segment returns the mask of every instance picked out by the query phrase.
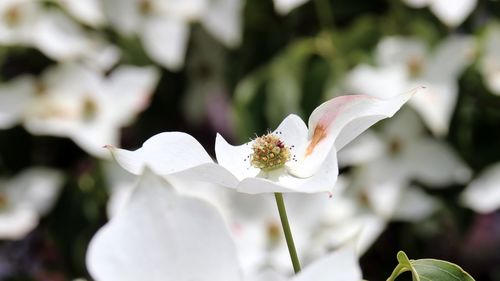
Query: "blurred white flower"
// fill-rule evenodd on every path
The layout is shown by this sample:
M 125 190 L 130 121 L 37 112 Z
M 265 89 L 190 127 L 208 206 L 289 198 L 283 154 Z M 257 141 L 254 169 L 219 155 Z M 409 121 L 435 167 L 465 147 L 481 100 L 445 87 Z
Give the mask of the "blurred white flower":
M 428 6 L 431 11 L 445 24 L 450 27 L 455 27 L 461 24 L 473 11 L 477 4 L 477 0 L 452 0 L 454 1 L 446 0 L 403 0 L 406 4 L 414 8 L 422 8 Z
M 74 17 L 85 24 L 94 27 L 98 27 L 103 26 L 106 22 L 101 1 L 102 0 L 55 0 Z
M 162 133 L 152 137 L 139 149 L 134 152 L 107 146 L 119 164 L 131 173 L 140 174 L 146 165 L 159 175 L 179 174 L 233 188 L 245 193 L 298 192 L 312 193 L 330 190 L 335 183 L 338 173 L 336 154 L 338 150 L 369 127 L 380 120 L 392 116 L 418 89 L 384 100 L 364 95 L 339 97 L 326 102 L 316 108 L 309 118 L 309 129 L 299 117 L 293 114 L 288 116 L 275 131 L 239 146 L 231 146 L 218 134 L 215 147 L 218 164 L 217 166 L 199 143 L 189 135 L 177 132 Z
M 496 163 L 488 167 L 473 180 L 462 193 L 460 199 L 462 204 L 470 208 L 479 213 L 488 214 L 486 213 L 491 213 L 500 208 L 500 163 Z
M 274 0 L 274 6 L 277 12 L 283 15 L 287 14 L 292 10 L 299 6 L 300 6 L 309 1 L 310 0 Z
M 354 178 L 359 189 L 363 190 L 364 195 L 376 214 L 387 220 L 394 219 L 395 214 L 400 219 L 413 221 L 421 219 L 433 212 L 436 207 L 435 202 L 424 193 L 414 188 L 409 186 L 412 179 L 434 188 L 444 187 L 456 183 L 465 183 L 470 179 L 471 171 L 467 166 L 445 142 L 426 136 L 423 128 L 418 117 L 411 110 L 405 110 L 386 123 L 381 134 L 376 136 L 372 131 L 363 135 L 339 153 L 339 164 L 344 165 L 358 165 Z M 404 214 L 410 215 L 407 218 Z
M 483 53 L 480 62 L 480 70 L 483 76 L 486 85 L 492 93 L 496 95 L 500 95 L 500 48 L 497 46 L 500 46 L 500 24 L 496 23 L 489 26 L 485 35 L 485 40 L 483 48 Z
M 241 34 L 241 15 L 242 5 L 241 0 L 218 0 L 214 1 L 202 0 L 167 1 L 163 0 L 105 0 L 103 3 L 105 12 L 111 25 L 124 36 L 138 36 L 146 52 L 153 60 L 171 70 L 178 70 L 183 66 L 189 34 L 189 23 L 199 21 L 218 39 L 227 45 L 234 46 L 239 43 Z
M 87 268 L 95 280 L 173 280 L 177 281 L 200 280 L 223 280 L 234 281 L 243 280 L 234 245 L 226 226 L 219 214 L 213 207 L 202 200 L 179 195 L 169 183 L 147 171 L 146 171 L 123 210 L 114 217 L 93 237 L 87 252 Z M 334 280 L 357 281 L 361 280 L 361 273 L 354 254 L 346 248 L 314 263 L 294 278 L 284 280 L 296 281 L 303 280 Z M 261 277 L 249 280 L 272 280 Z
M 158 71 L 151 67 L 142 67 L 122 66 L 114 70 L 107 78 L 100 73 L 76 64 L 61 64 L 45 72 L 38 84 L 38 89 L 25 115 L 24 125 L 30 133 L 41 135 L 48 135 L 68 137 L 89 153 L 99 157 L 107 156 L 102 146 L 108 144 L 118 144 L 120 128 L 129 124 L 135 116 L 147 107 L 152 94 L 159 77 Z
M 0 179 L 0 239 L 21 239 L 25 236 L 38 225 L 39 218 L 49 212 L 56 200 L 62 184 L 63 178 L 62 174 L 57 171 L 52 169 L 35 167 L 25 170 L 10 180 Z
M 16 125 L 21 121 L 29 103 L 32 99 L 33 95 L 32 94 L 35 90 L 35 79 L 29 76 L 21 76 L 10 81 L 0 86 L 0 129 L 7 129 Z
M 42 2 L 37 0 L 6 0 L 0 2 L 0 44 L 11 46 L 28 46 L 37 48 L 46 55 L 51 58 L 58 61 L 72 61 L 81 60 L 106 69 L 118 60 L 119 53 L 118 49 L 104 41 L 102 37 L 95 33 L 88 32 L 59 10 L 52 8 L 46 8 Z
M 398 37 L 387 37 L 378 44 L 376 51 L 377 66 L 359 65 L 346 77 L 346 85 L 349 90 L 379 97 L 393 97 L 404 89 L 410 88 L 416 85 L 423 85 L 428 88 L 418 95 L 414 96 L 409 103 L 421 116 L 433 133 L 440 136 L 447 134 L 450 122 L 456 103 L 458 95 L 458 79 L 462 72 L 472 61 L 475 48 L 474 38 L 463 36 L 451 36 L 439 44 L 432 52 L 428 51 L 426 46 L 421 40 Z

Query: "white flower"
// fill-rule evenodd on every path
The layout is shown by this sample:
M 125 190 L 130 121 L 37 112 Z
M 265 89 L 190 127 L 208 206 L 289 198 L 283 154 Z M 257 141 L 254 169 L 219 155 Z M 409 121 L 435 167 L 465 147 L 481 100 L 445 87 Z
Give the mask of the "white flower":
M 450 27 L 455 27 L 461 24 L 471 13 L 474 9 L 477 3 L 477 0 L 452 0 L 454 1 L 446 0 L 403 0 L 406 4 L 414 8 L 422 8 L 429 5 L 430 10 L 445 24 Z
M 211 206 L 202 200 L 179 195 L 169 183 L 155 176 L 150 172 L 146 172 L 124 209 L 111 219 L 93 238 L 87 252 L 87 268 L 94 279 L 102 281 L 111 280 L 159 280 L 186 281 L 190 280 L 209 281 L 215 280 L 240 281 L 244 280 L 241 274 L 235 247 L 225 224 L 217 211 Z M 283 279 L 293 281 L 312 280 L 325 281 L 329 280 L 352 281 L 361 281 L 361 273 L 354 254 L 347 249 L 328 256 L 312 264 L 296 277 Z
M 486 85 L 493 94 L 500 95 L 500 51 L 498 47 L 500 44 L 500 27 L 498 23 L 496 23 L 489 26 L 485 35 L 485 40 L 483 48 L 483 54 L 480 61 L 480 70 L 483 76 Z
M 189 23 L 199 20 L 216 37 L 227 45 L 232 47 L 240 42 L 241 16 L 242 5 L 241 0 L 219 0 L 215 1 L 199 0 L 185 0 L 181 1 L 167 0 L 107 0 L 103 2 L 105 12 L 108 17 L 110 24 L 125 36 L 138 36 L 147 54 L 156 62 L 172 70 L 179 70 L 183 65 L 189 34 Z
M 0 113 L 0 119 L 5 127 L 11 126 L 22 117 L 23 124 L 30 133 L 41 135 L 48 135 L 70 137 L 80 146 L 91 154 L 98 156 L 107 156 L 102 146 L 106 144 L 117 144 L 119 139 L 119 129 L 132 121 L 134 117 L 148 105 L 150 96 L 158 79 L 158 73 L 154 68 L 123 66 L 113 71 L 109 77 L 105 77 L 99 71 L 95 71 L 77 64 L 60 64 L 46 71 L 38 82 L 30 78 L 21 78 L 14 81 L 11 87 L 14 91 L 4 94 L 0 92 L 0 100 L 7 101 L 5 105 L 10 107 Z
M 55 202 L 59 193 L 63 179 L 62 174 L 55 170 L 44 168 L 31 168 L 26 170 L 9 180 L 0 179 L 0 239 L 22 239 L 33 229 L 38 225 L 39 218 L 44 215 L 51 209 Z
M 331 190 L 336 181 L 338 173 L 336 154 L 343 146 L 379 120 L 392 116 L 418 89 L 386 100 L 363 95 L 342 96 L 326 102 L 316 108 L 309 118 L 309 129 L 299 117 L 293 114 L 288 116 L 275 131 L 239 146 L 231 146 L 218 134 L 215 149 L 218 162 L 217 166 L 198 142 L 190 136 L 179 132 L 162 133 L 152 137 L 138 150 L 130 151 L 108 147 L 119 164 L 131 173 L 141 174 L 144 167 L 148 166 L 156 173 L 160 175 L 179 174 L 233 188 L 245 193 L 294 192 L 314 193 Z
M 497 163 L 490 166 L 480 173 L 479 176 L 470 183 L 461 195 L 460 201 L 461 199 L 462 204 L 470 208 L 479 213 L 490 213 L 500 208 L 500 163 Z
M 425 44 L 417 39 L 397 37 L 387 37 L 378 44 L 376 52 L 377 66 L 359 65 L 346 77 L 346 84 L 349 90 L 379 97 L 391 97 L 399 93 L 404 89 L 413 87 L 417 85 L 425 85 L 427 89 L 410 100 L 410 105 L 419 113 L 433 133 L 440 136 L 447 134 L 449 125 L 456 103 L 458 95 L 458 79 L 461 73 L 472 60 L 475 46 L 473 39 L 469 37 L 452 36 L 446 39 L 431 52 L 428 52 Z
M 106 69 L 118 60 L 119 53 L 118 49 L 104 41 L 100 35 L 93 33 L 87 31 L 59 10 L 51 8 L 44 7 L 42 1 L 34 0 L 7 0 L 0 3 L 0 44 L 4 44 L 10 46 L 15 46 L 19 45 L 36 47 L 47 56 L 58 61 L 75 61 L 80 60 Z

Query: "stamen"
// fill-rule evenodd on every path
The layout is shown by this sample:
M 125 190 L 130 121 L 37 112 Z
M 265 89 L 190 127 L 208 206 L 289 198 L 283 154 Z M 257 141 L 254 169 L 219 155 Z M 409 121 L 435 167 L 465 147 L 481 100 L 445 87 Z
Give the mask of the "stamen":
M 260 137 L 259 137 L 254 140 L 252 148 L 253 152 L 250 156 L 250 162 L 253 167 L 266 171 L 275 169 L 283 167 L 287 161 L 291 159 L 290 149 L 278 136 L 272 133 L 269 133 Z M 281 132 L 276 132 L 276 134 L 281 134 Z

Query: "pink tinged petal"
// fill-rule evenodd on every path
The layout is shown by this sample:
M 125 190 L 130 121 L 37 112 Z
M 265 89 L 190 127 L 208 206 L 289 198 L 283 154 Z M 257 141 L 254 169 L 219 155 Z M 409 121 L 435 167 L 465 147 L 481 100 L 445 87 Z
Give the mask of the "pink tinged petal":
M 0 87 L 0 129 L 6 129 L 15 126 L 22 118 L 28 105 L 31 101 L 35 93 L 35 80 L 31 77 L 23 76 L 1 86 Z
M 292 281 L 309 281 L 313 280 L 318 281 L 362 281 L 362 275 L 357 256 L 354 250 L 348 246 L 344 248 L 336 251 L 314 262 L 308 266 L 295 277 L 289 280 Z
M 483 214 L 491 213 L 500 208 L 500 162 L 489 167 L 479 174 L 479 176 L 470 183 L 460 197 L 461 203 L 479 213 L 485 213 Z
M 472 12 L 477 4 L 477 0 L 457 0 L 453 1 L 445 0 L 435 0 L 430 3 L 430 8 L 433 13 L 443 22 L 447 25 L 451 27 L 455 27 L 461 24 Z
M 95 280 L 113 280 L 134 281 L 138 280 L 165 281 L 188 281 L 192 280 L 207 281 L 219 280 L 234 281 L 242 280 L 234 244 L 220 215 L 212 206 L 202 200 L 182 196 L 176 193 L 170 184 L 150 172 L 146 172 L 123 210 L 116 215 L 111 221 L 98 231 L 90 243 L 87 253 L 86 261 L 88 270 Z
M 171 17 L 150 17 L 144 22 L 143 31 L 139 34 L 146 53 L 155 61 L 161 65 L 171 70 L 178 70 L 183 66 L 187 43 L 189 35 L 189 28 L 188 23 Z
M 106 146 L 110 151 L 118 164 L 131 173 L 136 174 L 141 174 L 146 166 L 156 173 L 163 176 L 174 174 L 181 176 L 189 177 L 195 180 L 204 180 L 229 187 L 236 187 L 238 179 L 225 169 L 214 163 L 212 159 L 197 140 L 187 134 L 179 132 L 167 132 L 155 135 L 146 141 L 141 148 L 132 151 L 116 148 L 112 146 Z
M 322 164 L 331 150 L 339 150 L 357 136 L 374 124 L 382 119 L 393 116 L 401 107 L 405 103 L 421 88 L 417 88 L 407 93 L 399 95 L 390 99 L 384 100 L 365 95 L 361 95 L 343 96 L 335 98 L 322 104 L 314 110 L 309 119 L 309 141 L 297 149 L 297 155 L 298 163 L 289 171 L 294 175 L 300 177 L 308 177 L 314 174 Z

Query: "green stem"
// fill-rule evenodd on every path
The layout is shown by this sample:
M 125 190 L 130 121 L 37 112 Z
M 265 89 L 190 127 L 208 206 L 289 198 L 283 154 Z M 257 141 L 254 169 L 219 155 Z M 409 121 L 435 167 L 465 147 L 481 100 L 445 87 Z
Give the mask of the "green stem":
M 282 193 L 275 193 L 275 197 L 280 217 L 283 230 L 290 255 L 294 270 L 296 275 L 301 269 L 299 260 L 297 254 L 289 224 L 288 220 L 284 201 Z

